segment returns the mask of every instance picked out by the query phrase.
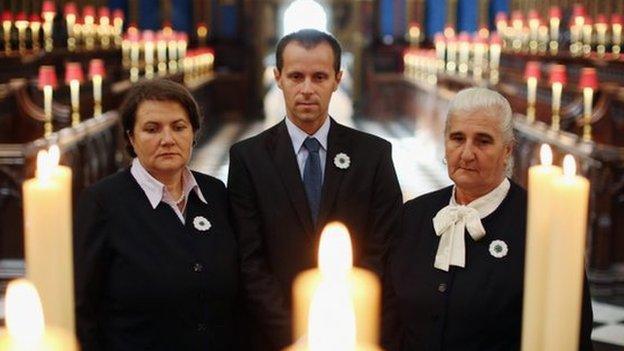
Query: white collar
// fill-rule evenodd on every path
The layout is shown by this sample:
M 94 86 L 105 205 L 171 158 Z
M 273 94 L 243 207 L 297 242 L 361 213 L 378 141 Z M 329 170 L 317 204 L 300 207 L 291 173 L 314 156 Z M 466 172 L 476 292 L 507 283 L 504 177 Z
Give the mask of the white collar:
M 141 163 L 138 158 L 134 158 L 131 167 L 130 172 L 146 195 L 151 206 L 155 209 L 161 201 L 165 201 L 165 195 L 167 191 L 165 185 L 153 177 Z M 191 191 L 195 191 L 198 197 L 203 203 L 208 204 L 192 173 L 188 167 L 184 167 L 182 183 L 183 181 L 183 195 L 187 198 Z
M 505 198 L 510 188 L 510 181 L 505 177 L 504 180 L 494 189 L 488 193 L 474 200 L 465 206 L 471 207 L 477 210 L 480 218 L 484 218 L 495 211 L 498 208 Z M 463 206 L 457 203 L 456 198 L 456 186 L 453 186 L 452 195 L 449 202 L 449 205 L 454 206 Z
M 285 117 L 286 127 L 292 143 L 295 153 L 298 154 L 306 138 L 311 137 L 316 138 L 319 142 L 323 150 L 327 151 L 328 135 L 330 127 L 330 118 L 328 115 L 324 122 L 316 132 L 312 135 L 308 134 L 297 126 L 287 117 Z
M 450 265 L 461 267 L 465 267 L 465 231 L 467 230 L 470 236 L 477 241 L 484 237 L 486 233 L 480 220 L 494 212 L 501 204 L 507 195 L 510 188 L 510 181 L 506 178 L 494 190 L 466 205 L 458 205 L 455 199 L 455 186 L 453 189 L 451 198 L 448 205 L 440 210 L 433 219 L 434 228 L 436 235 L 441 237 L 439 242 L 434 264 L 434 267 L 448 272 Z

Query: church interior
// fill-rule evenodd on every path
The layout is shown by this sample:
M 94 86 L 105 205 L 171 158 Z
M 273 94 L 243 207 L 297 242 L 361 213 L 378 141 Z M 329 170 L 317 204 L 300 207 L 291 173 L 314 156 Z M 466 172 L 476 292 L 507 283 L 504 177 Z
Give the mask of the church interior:
M 483 87 L 499 92 L 512 104 L 515 139 L 511 180 L 528 190 L 530 169 L 540 164 L 540 146 L 547 143 L 552 149 L 552 164 L 561 165 L 565 154 L 572 155 L 577 164 L 576 173 L 589 181 L 587 220 L 583 230 L 583 261 L 590 289 L 594 316 L 592 338 L 596 351 L 624 351 L 624 133 L 624 59 L 622 34 L 624 0 L 123 0 L 2 0 L 0 38 L 0 340 L 9 308 L 4 298 L 9 281 L 26 276 L 31 260 L 50 266 L 64 265 L 54 243 L 40 249 L 38 257 L 26 257 L 27 232 L 74 210 L 81 192 L 94 183 L 129 166 L 132 159 L 126 152 L 119 108 L 129 90 L 140 82 L 165 78 L 183 84 L 197 101 L 203 114 L 189 168 L 215 177 L 227 184 L 230 146 L 280 123 L 286 114 L 282 92 L 274 79 L 276 43 L 282 36 L 308 27 L 331 33 L 342 45 L 342 81 L 330 100 L 329 114 L 336 122 L 387 140 L 392 146 L 392 157 L 404 201 L 450 185 L 444 153 L 445 120 L 450 101 L 462 88 Z M 40 207 L 40 224 L 26 226 L 24 218 L 28 201 L 54 203 L 54 199 L 27 199 L 27 182 L 38 173 L 38 152 L 58 145 L 60 163 L 72 171 L 68 178 L 71 203 Z

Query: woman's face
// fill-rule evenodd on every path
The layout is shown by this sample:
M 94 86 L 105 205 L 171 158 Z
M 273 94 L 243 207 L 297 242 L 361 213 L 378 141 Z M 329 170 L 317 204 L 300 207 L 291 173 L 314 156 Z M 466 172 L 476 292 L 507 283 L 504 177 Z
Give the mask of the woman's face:
M 475 111 L 464 115 L 450 117 L 448 128 L 445 137 L 445 150 L 449 175 L 457 187 L 463 191 L 481 196 L 486 194 L 498 186 L 505 176 L 506 163 L 511 152 L 511 145 L 504 142 L 498 118 L 491 117 L 481 111 Z
M 141 164 L 155 177 L 172 175 L 181 170 L 188 162 L 191 156 L 194 133 L 187 112 L 177 101 L 164 101 L 146 100 L 141 103 L 137 109 L 134 127 L 129 136 L 130 141 Z

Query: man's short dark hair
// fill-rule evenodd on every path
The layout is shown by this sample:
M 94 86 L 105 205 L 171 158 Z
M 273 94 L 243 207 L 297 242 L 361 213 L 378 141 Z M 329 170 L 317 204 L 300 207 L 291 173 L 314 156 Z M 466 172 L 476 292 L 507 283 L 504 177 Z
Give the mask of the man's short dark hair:
M 200 128 L 200 110 L 198 104 L 187 89 L 181 84 L 165 79 L 157 79 L 141 82 L 133 86 L 128 92 L 123 103 L 120 108 L 120 114 L 126 142 L 126 149 L 132 157 L 137 157 L 129 138 L 133 132 L 136 121 L 136 113 L 141 103 L 145 101 L 169 101 L 179 103 L 187 113 L 190 122 L 194 133 Z
M 283 53 L 286 46 L 293 41 L 298 43 L 306 49 L 311 49 L 323 42 L 328 43 L 332 49 L 334 57 L 334 67 L 335 73 L 340 72 L 341 62 L 341 47 L 337 40 L 330 34 L 313 29 L 303 29 L 289 34 L 281 38 L 277 45 L 276 54 L 276 64 L 278 71 L 281 71 L 283 67 Z

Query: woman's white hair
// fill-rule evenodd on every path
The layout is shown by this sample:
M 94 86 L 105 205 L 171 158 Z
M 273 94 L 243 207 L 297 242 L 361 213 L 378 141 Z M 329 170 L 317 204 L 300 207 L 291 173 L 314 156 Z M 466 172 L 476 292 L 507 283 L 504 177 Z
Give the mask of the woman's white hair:
M 458 92 L 450 102 L 445 125 L 445 136 L 448 132 L 451 117 L 469 114 L 478 111 L 484 115 L 496 119 L 498 122 L 504 144 L 509 145 L 513 147 L 515 140 L 513 125 L 512 110 L 508 100 L 499 93 L 490 89 L 476 87 L 464 89 Z M 513 158 L 511 154 L 506 161 L 506 175 L 511 177 L 513 170 Z

